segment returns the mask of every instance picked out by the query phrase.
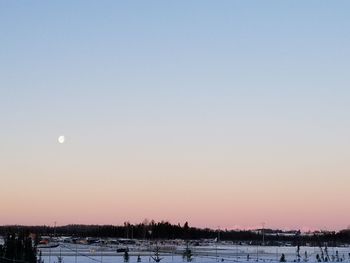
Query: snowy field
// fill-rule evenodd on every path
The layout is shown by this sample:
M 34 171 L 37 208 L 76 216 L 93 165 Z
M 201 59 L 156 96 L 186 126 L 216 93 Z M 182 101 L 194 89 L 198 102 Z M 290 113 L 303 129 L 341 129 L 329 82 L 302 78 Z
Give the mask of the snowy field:
M 287 262 L 298 262 L 296 247 L 251 246 L 229 245 L 212 245 L 210 246 L 196 246 L 190 247 L 193 257 L 192 262 L 201 262 L 203 263 L 210 262 L 278 262 L 283 252 Z M 45 263 L 58 263 L 58 256 L 63 257 L 63 263 L 93 263 L 97 262 L 108 263 L 120 263 L 124 262 L 124 253 L 116 253 L 116 247 L 112 246 L 77 245 L 71 244 L 61 243 L 59 247 L 41 249 L 43 259 Z M 185 249 L 185 246 L 160 246 L 160 251 L 161 263 L 175 263 L 186 262 L 182 255 Z M 136 263 L 138 254 L 141 258 L 141 262 L 147 263 L 155 261 L 150 257 L 154 255 L 154 247 L 140 246 L 129 246 L 129 263 Z M 350 262 L 350 247 L 339 247 L 335 248 L 328 248 L 329 261 L 340 262 Z M 316 257 L 318 253 L 321 257 L 321 250 L 317 247 L 300 247 L 300 262 L 317 262 Z

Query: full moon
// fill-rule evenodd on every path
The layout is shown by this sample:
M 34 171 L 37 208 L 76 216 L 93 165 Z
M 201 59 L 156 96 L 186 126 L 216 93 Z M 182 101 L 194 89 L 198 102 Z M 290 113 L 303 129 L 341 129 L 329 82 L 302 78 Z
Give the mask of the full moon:
M 58 141 L 61 145 L 62 144 L 65 142 L 65 136 L 62 135 L 58 137 Z

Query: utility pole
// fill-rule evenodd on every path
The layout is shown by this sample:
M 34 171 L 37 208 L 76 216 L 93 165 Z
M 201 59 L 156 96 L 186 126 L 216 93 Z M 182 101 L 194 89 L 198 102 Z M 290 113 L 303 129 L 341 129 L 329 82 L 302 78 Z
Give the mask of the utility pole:
M 219 242 L 220 242 L 220 226 L 218 226 L 218 231 L 217 229 L 218 233 L 218 234 L 215 246 L 216 250 L 215 248 L 216 252 L 216 261 L 218 261 L 218 251 L 217 247 Z
M 220 226 L 218 226 L 218 233 L 217 242 L 220 242 Z
M 265 244 L 265 235 L 264 237 L 265 233 L 265 224 L 263 221 L 262 226 L 262 246 L 266 245 Z
M 76 251 L 75 256 L 75 263 L 77 263 L 78 249 L 78 245 L 76 240 L 75 246 L 76 244 L 75 249 L 75 253 Z
M 54 222 L 54 241 L 56 241 L 56 226 L 57 222 L 55 220 Z

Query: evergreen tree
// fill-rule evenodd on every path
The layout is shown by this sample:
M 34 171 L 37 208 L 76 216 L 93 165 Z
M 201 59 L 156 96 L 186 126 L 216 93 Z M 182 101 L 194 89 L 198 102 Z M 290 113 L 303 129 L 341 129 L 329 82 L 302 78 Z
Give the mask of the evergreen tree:
M 28 237 L 23 233 L 22 233 L 17 236 L 14 234 L 8 234 L 5 240 L 5 243 L 1 250 L 1 255 L 7 259 L 15 261 L 18 260 L 24 261 L 30 263 L 36 263 L 36 251 L 34 247 L 33 249 L 32 243 L 32 239 Z
M 129 254 L 127 250 L 124 252 L 124 262 L 129 262 Z
M 1 259 L 4 255 L 4 249 L 3 245 L 0 245 L 0 257 Z
M 189 249 L 189 245 L 187 241 L 187 245 L 185 250 L 183 254 L 183 259 L 187 261 L 187 262 L 191 262 L 193 260 L 192 256 L 192 252 L 190 248 Z

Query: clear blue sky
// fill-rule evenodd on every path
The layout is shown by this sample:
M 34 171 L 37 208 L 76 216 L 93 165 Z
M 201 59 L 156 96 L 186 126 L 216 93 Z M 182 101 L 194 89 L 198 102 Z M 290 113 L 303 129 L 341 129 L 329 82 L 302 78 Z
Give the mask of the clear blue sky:
M 330 192 L 334 198 L 330 201 L 321 195 L 309 204 L 309 208 L 317 207 L 323 202 L 330 206 L 350 198 L 349 194 L 339 196 L 337 190 L 341 185 L 348 184 L 350 133 L 350 28 L 350 1 L 101 1 L 2 1 L 0 5 L 0 114 L 1 128 L 0 173 L 4 182 L 21 184 L 24 177 L 35 192 L 46 187 L 44 177 L 53 172 L 65 179 L 90 173 L 90 177 L 108 173 L 108 180 L 153 180 L 157 184 L 167 177 L 170 182 L 180 179 L 174 175 L 165 175 L 170 170 L 179 169 L 178 174 L 199 184 L 197 191 L 206 189 L 205 185 L 217 182 L 214 188 L 220 189 L 230 182 L 237 182 L 257 188 L 267 180 L 266 187 L 272 193 L 271 182 L 277 189 L 291 183 L 296 190 L 302 185 L 301 195 L 320 184 L 321 192 Z M 208 224 L 251 226 L 264 220 L 274 226 L 296 226 L 342 228 L 350 224 L 349 215 L 341 216 L 342 207 L 336 207 L 332 213 L 340 220 L 333 219 L 319 211 L 320 220 L 313 218 L 293 224 L 285 218 L 251 215 L 251 221 L 233 217 L 212 219 Z M 175 221 L 188 219 L 199 225 L 207 224 L 186 211 L 179 211 L 178 215 L 158 215 Z M 57 148 L 57 138 L 61 133 L 67 136 L 66 149 Z M 127 210 L 125 217 L 139 219 L 144 215 Z M 104 218 L 113 217 L 105 211 L 105 217 L 98 222 L 121 222 L 123 218 L 110 221 Z M 20 223 L 20 213 L 8 208 L 9 213 Z M 284 201 L 293 209 L 299 204 L 288 199 Z M 130 172 L 130 166 L 140 166 L 140 171 Z M 23 189 L 19 186 L 13 190 L 20 195 Z M 202 189 L 200 183 L 204 171 L 205 177 Z M 104 203 L 111 196 L 101 196 Z M 216 201 L 225 203 L 222 196 Z M 69 222 L 68 216 L 60 221 Z

